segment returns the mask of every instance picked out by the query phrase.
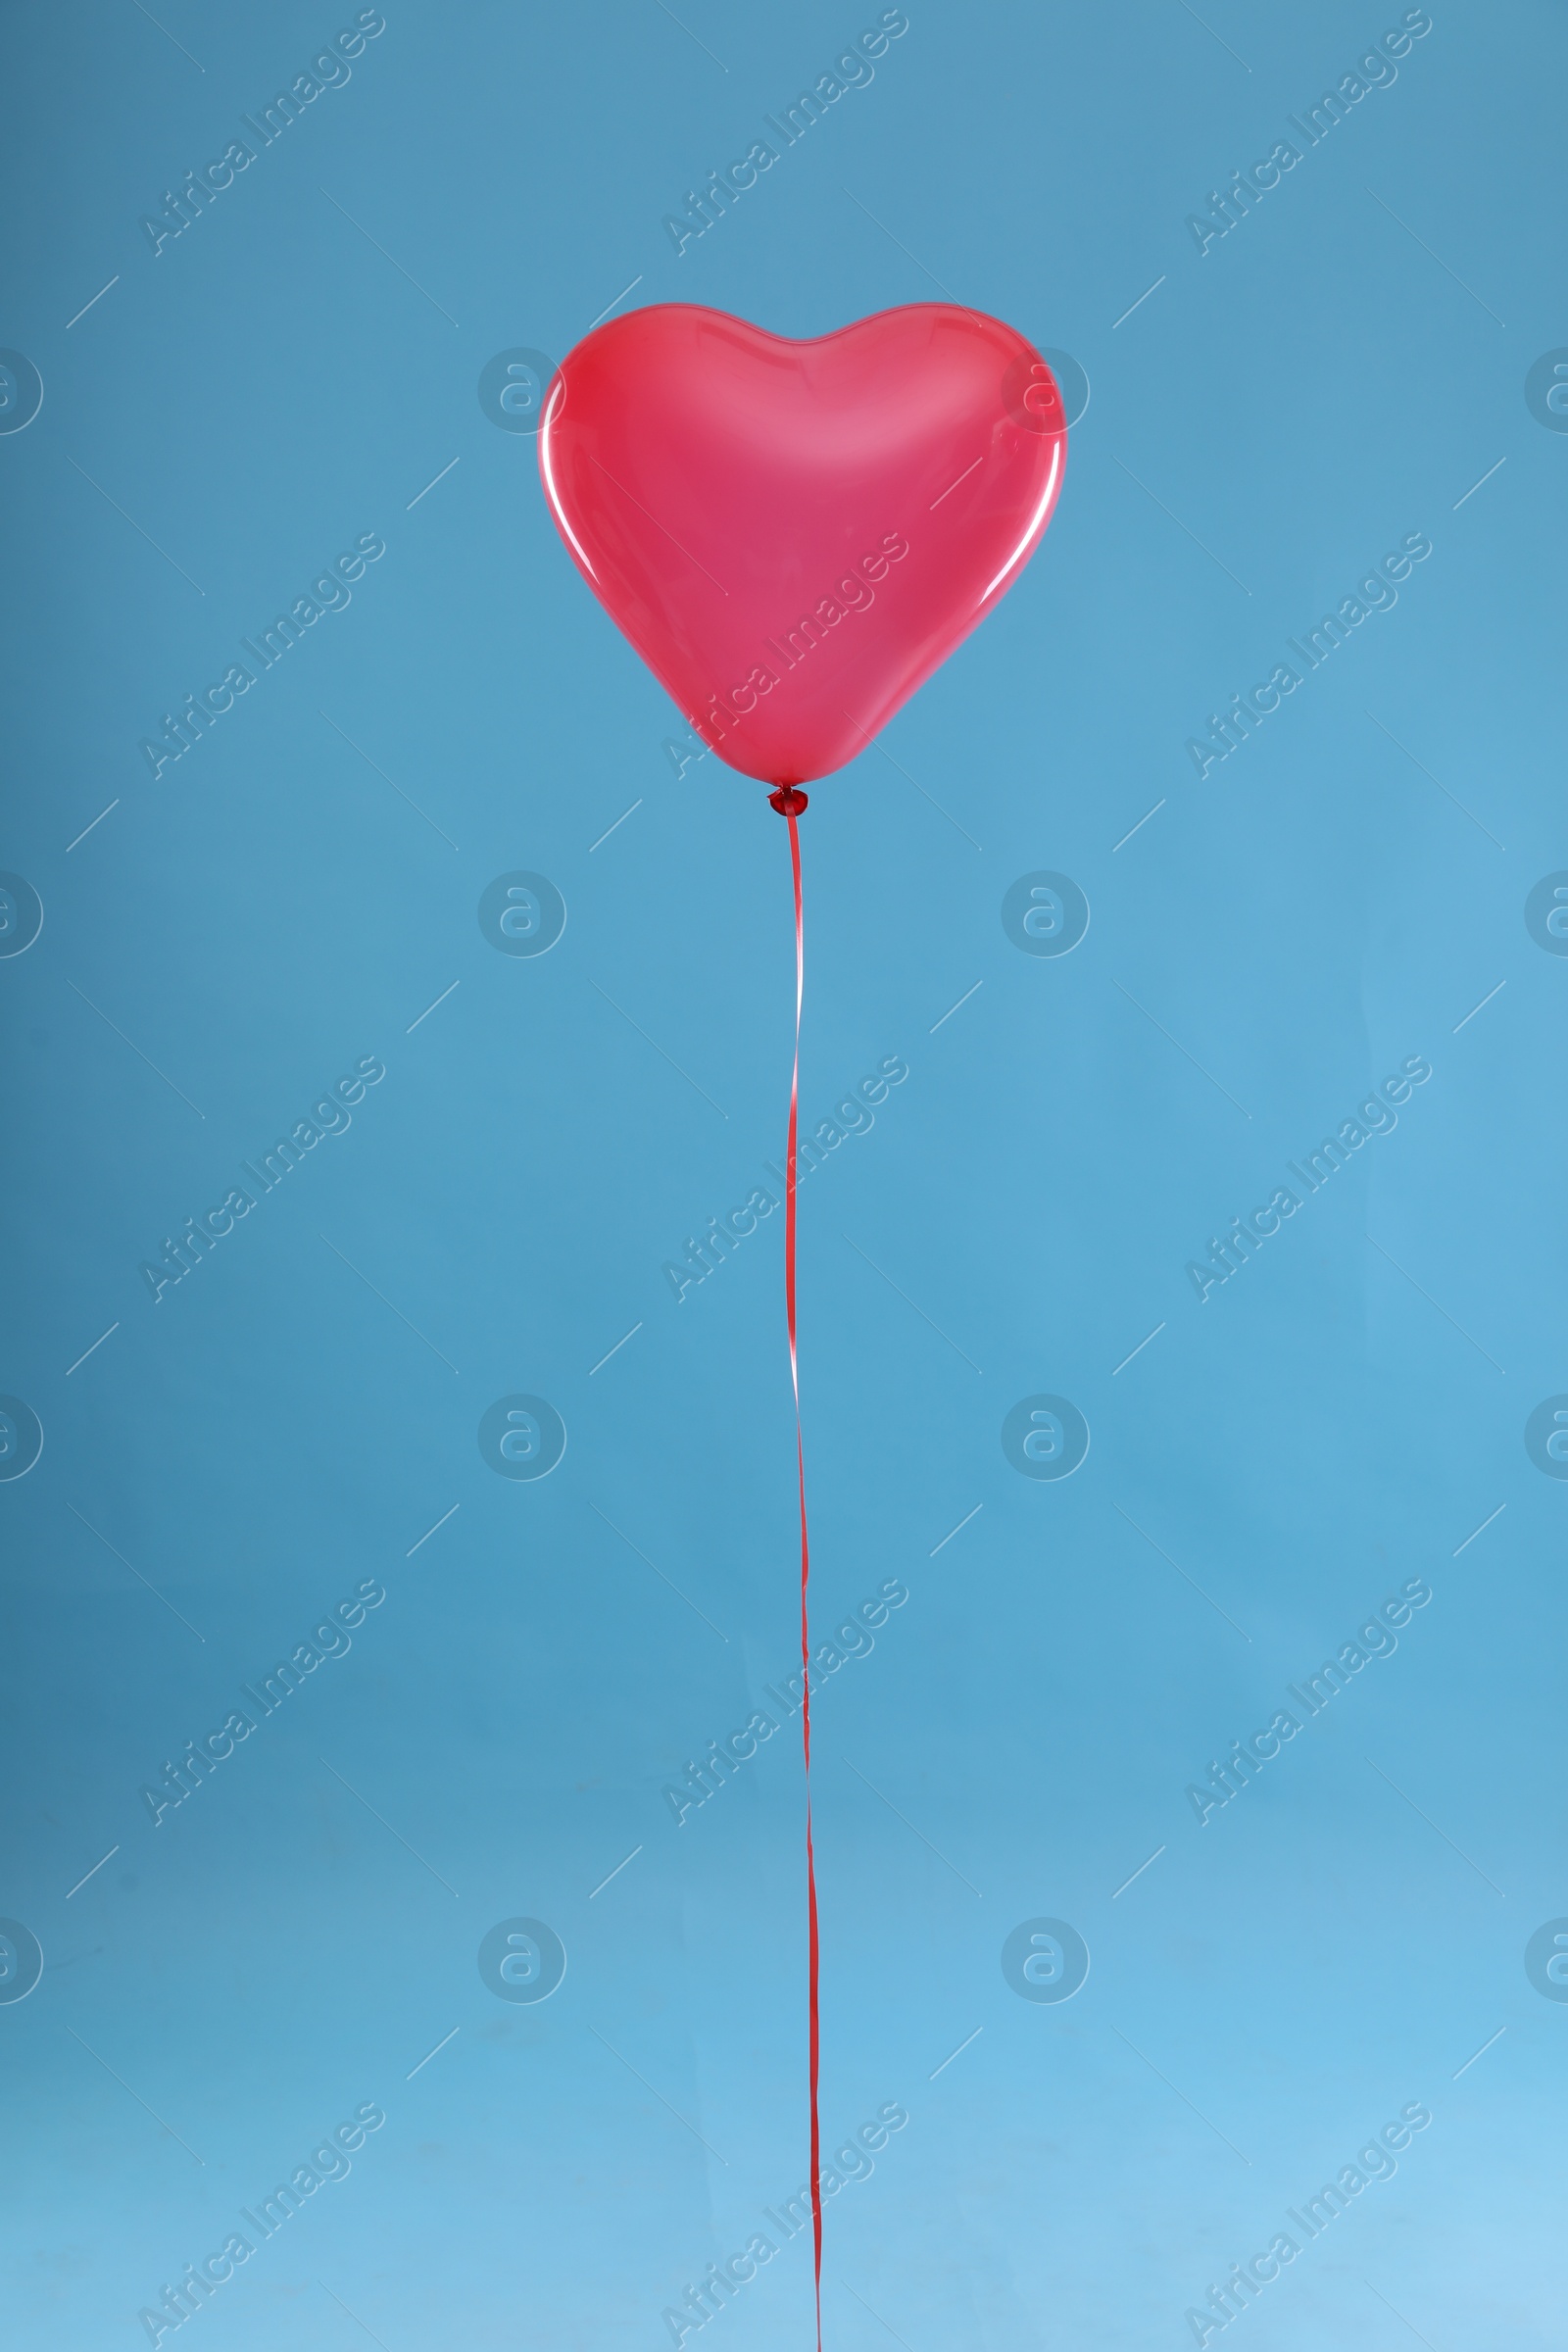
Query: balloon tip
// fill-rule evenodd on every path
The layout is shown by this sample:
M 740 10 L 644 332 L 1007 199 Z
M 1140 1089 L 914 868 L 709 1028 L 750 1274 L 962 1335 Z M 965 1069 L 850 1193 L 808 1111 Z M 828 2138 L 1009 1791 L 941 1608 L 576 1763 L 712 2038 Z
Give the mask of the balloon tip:
M 792 786 L 780 786 L 768 795 L 769 806 L 782 815 L 789 817 L 797 816 L 805 811 L 808 805 L 808 797 L 804 791 Z

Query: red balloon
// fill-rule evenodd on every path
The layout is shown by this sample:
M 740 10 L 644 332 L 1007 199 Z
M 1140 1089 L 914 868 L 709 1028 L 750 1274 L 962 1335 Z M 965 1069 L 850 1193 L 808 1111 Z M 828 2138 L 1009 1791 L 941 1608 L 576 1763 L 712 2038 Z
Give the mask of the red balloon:
M 594 593 L 707 744 L 731 767 L 775 785 L 796 785 L 836 770 L 859 752 L 1011 586 L 1046 529 L 1064 472 L 1066 425 L 1059 390 L 1039 352 L 1009 325 L 962 307 L 925 303 L 881 313 L 823 337 L 792 342 L 717 311 L 673 303 L 636 311 L 593 330 L 567 357 L 551 388 L 538 438 L 542 482 L 560 531 Z

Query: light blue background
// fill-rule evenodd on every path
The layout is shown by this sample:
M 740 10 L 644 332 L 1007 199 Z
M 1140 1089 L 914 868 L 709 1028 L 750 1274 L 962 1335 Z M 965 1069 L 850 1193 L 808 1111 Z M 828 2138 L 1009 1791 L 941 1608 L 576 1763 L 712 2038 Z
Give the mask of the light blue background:
M 819 1622 L 900 1577 L 910 1598 L 821 1697 L 816 1782 L 827 2144 L 896 2099 L 911 2120 L 827 2212 L 825 2320 L 834 2348 L 1191 2344 L 1185 2313 L 1410 2101 L 1434 2123 L 1239 2322 L 1255 2352 L 1558 2342 L 1567 2013 L 1526 1982 L 1526 1937 L 1568 1906 L 1562 1852 L 1562 1488 L 1525 1455 L 1526 1414 L 1564 1388 L 1564 963 L 1526 935 L 1526 892 L 1568 858 L 1561 784 L 1564 439 L 1526 410 L 1526 369 L 1568 338 L 1558 235 L 1564 13 L 1546 0 L 1457 6 L 1236 231 L 1200 258 L 1183 220 L 1401 17 L 1397 6 L 919 4 L 875 74 L 679 260 L 660 224 L 879 12 L 623 0 L 598 10 L 388 3 L 385 33 L 156 260 L 136 224 L 355 14 L 100 1 L 4 12 L 6 343 L 42 371 L 42 413 L 0 450 L 9 530 L 1 860 L 42 895 L 42 937 L 4 965 L 6 1321 L 0 1380 L 42 1417 L 43 1458 L 0 1497 L 13 1582 L 5 1912 L 42 1939 L 43 1982 L 0 2019 L 9 2081 L 10 2330 L 43 2352 L 143 2343 L 136 2316 L 365 2100 L 387 2124 L 202 2313 L 206 2351 L 660 2346 L 662 2312 L 806 2178 L 802 1803 L 793 1728 L 678 1830 L 659 1791 L 790 1666 L 796 1607 L 793 1441 L 776 1218 L 677 1307 L 660 1265 L 757 1183 L 784 1138 L 792 986 L 787 843 L 760 791 L 708 757 L 674 780 L 671 707 L 587 594 L 544 512 L 530 439 L 495 429 L 474 387 L 499 350 L 565 351 L 612 301 L 696 300 L 800 336 L 946 290 L 1074 355 L 1093 384 L 1048 541 L 1003 607 L 804 819 L 808 944 L 804 1106 L 813 1119 L 887 1054 L 910 1076 L 802 1193 L 802 1368 Z M 1182 1268 L 1406 1055 L 1434 1066 L 1398 1123 L 1202 1306 Z M 1414 1575 L 1433 1602 L 1243 1797 L 1200 1828 L 1182 1790 Z M 1433 556 L 1240 753 L 1199 784 L 1183 743 L 1410 531 Z M 136 1269 L 362 1055 L 387 1071 L 336 1136 L 155 1307 Z M 153 783 L 136 744 L 363 532 L 387 554 L 196 749 Z M 338 1658 L 155 1830 L 136 1792 L 366 1578 L 388 1594 Z M 797 2237 L 706 2339 L 765 2352 L 808 2342 L 809 2255 Z M 548 1481 L 502 1481 L 478 1455 L 479 1416 L 510 1391 L 549 1397 L 569 1441 Z M 1002 1417 L 1031 1392 L 1070 1396 L 1093 1440 L 1070 1481 L 1025 1481 L 1002 1456 Z M 495 954 L 474 917 L 484 885 L 518 866 L 554 879 L 569 920 L 544 958 Z M 1077 880 L 1093 921 L 1065 959 L 1020 956 L 999 920 L 1006 886 L 1042 866 Z M 569 1964 L 548 2004 L 505 2005 L 478 1979 L 480 1936 L 516 1914 L 550 1923 Z M 1017 1999 L 999 1967 L 1007 1932 L 1041 1914 L 1074 1923 L 1093 1968 L 1065 2006 Z

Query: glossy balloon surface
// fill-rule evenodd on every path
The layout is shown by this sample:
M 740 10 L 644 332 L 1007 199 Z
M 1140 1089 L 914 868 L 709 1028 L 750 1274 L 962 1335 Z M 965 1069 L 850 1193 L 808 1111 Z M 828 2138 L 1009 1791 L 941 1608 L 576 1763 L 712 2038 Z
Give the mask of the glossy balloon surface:
M 1039 352 L 1009 325 L 956 305 L 921 304 L 879 314 L 816 340 L 786 340 L 725 314 L 685 305 L 652 306 L 600 326 L 568 355 L 549 394 L 538 442 L 545 493 L 568 550 L 601 602 L 705 741 L 733 768 L 773 784 L 806 783 L 850 761 L 1012 585 L 1045 530 L 1061 484 L 1067 435 L 1059 391 Z

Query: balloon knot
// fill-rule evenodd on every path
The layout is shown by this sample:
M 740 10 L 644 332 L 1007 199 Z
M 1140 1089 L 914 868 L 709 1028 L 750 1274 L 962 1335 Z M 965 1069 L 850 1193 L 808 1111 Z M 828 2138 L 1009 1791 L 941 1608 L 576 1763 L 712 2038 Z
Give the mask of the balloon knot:
M 805 811 L 808 805 L 808 795 L 798 788 L 791 786 L 779 786 L 768 797 L 770 807 L 783 816 L 797 816 Z

